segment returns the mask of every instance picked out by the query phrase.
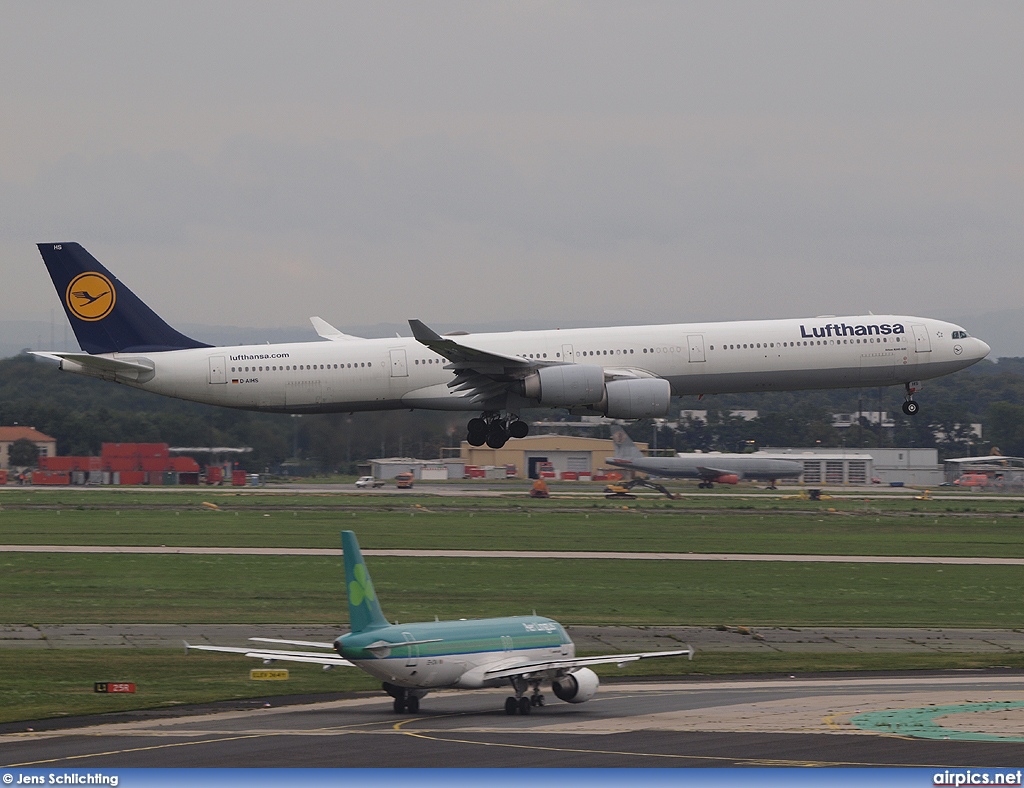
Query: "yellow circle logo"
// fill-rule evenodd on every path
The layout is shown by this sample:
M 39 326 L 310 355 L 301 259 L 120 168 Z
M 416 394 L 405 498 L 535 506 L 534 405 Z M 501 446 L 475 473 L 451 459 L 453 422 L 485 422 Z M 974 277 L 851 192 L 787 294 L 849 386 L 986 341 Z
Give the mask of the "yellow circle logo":
M 116 292 L 110 280 L 104 275 L 93 272 L 81 273 L 74 278 L 68 286 L 66 293 L 66 303 L 72 314 L 84 321 L 98 321 L 108 316 L 113 309 L 116 301 Z

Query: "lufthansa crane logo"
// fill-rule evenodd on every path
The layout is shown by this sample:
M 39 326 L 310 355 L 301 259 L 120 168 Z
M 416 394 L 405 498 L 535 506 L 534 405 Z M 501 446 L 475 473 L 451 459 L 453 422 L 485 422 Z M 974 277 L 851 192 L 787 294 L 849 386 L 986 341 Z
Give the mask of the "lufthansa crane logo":
M 70 312 L 83 321 L 98 321 L 108 316 L 114 308 L 116 301 L 116 292 L 110 280 L 104 275 L 94 272 L 88 272 L 77 275 L 70 283 L 67 288 L 65 300 Z

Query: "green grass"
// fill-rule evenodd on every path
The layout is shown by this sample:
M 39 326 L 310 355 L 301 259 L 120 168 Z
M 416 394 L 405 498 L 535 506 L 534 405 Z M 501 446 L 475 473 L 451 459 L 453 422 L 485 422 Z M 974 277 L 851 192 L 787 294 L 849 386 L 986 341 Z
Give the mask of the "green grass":
M 361 671 L 339 669 L 326 673 L 316 666 L 289 666 L 290 675 L 287 681 L 250 681 L 249 669 L 262 667 L 258 661 L 218 654 L 184 654 L 183 650 L 86 649 L 32 650 L 0 650 L 0 667 L 5 679 L 0 685 L 0 722 L 128 711 L 132 709 L 169 707 L 220 700 L 278 695 L 379 689 L 379 684 Z M 135 694 L 96 694 L 92 684 L 99 681 L 133 682 L 137 685 Z
M 600 508 L 593 511 L 550 511 L 519 508 L 443 511 L 433 507 L 406 506 L 389 510 L 340 510 L 296 509 L 211 511 L 198 505 L 170 509 L 3 509 L 0 513 L 0 544 L 34 544 L 224 546 L 339 548 L 339 530 L 355 529 L 364 548 L 596 550 L 650 552 L 716 552 L 855 555 L 902 555 L 1024 557 L 1024 520 L 1015 516 L 840 512 L 789 513 L 733 511 L 707 512 L 679 507 L 649 510 Z
M 0 722 L 122 712 L 139 709 L 167 708 L 210 701 L 308 694 L 364 691 L 381 696 L 382 709 L 389 705 L 377 682 L 359 670 L 341 668 L 326 673 L 317 666 L 290 664 L 288 681 L 250 681 L 249 669 L 261 667 L 260 663 L 239 656 L 169 650 L 102 649 L 0 650 Z M 722 652 L 699 652 L 693 661 L 682 659 L 649 660 L 630 664 L 621 669 L 610 665 L 596 667 L 603 680 L 640 676 L 722 676 L 746 674 L 881 670 L 898 666 L 903 669 L 975 669 L 999 665 L 1024 667 L 1023 654 L 774 654 Z M 136 683 L 137 693 L 104 695 L 92 692 L 96 681 L 119 681 Z M 481 709 L 490 702 L 481 698 Z
M 619 560 L 373 558 L 368 561 L 386 616 L 403 621 L 526 614 L 534 610 L 569 624 L 683 624 L 935 626 L 1012 628 L 1024 626 L 1020 600 L 1024 571 L 1022 567 L 734 562 L 623 561 Z M 336 557 L 16 554 L 0 554 L 0 596 L 4 601 L 3 620 L 13 623 L 264 623 L 293 622 L 338 624 L 348 618 L 343 602 L 340 560 Z

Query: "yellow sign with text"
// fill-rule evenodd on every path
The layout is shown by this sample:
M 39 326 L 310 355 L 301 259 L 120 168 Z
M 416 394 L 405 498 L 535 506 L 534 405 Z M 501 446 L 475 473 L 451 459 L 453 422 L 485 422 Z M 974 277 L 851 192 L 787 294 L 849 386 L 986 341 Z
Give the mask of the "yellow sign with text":
M 289 669 L 250 669 L 250 680 L 263 681 L 273 681 L 288 680 L 289 676 Z

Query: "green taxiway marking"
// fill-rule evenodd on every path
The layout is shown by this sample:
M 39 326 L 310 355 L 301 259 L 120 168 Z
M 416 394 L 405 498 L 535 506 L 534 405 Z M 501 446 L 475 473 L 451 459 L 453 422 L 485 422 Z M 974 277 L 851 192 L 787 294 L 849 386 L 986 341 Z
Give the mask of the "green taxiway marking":
M 864 713 L 851 718 L 850 723 L 860 729 L 919 738 L 968 741 L 1001 741 L 1024 742 L 1024 736 L 1001 735 L 957 730 L 945 727 L 936 723 L 936 719 L 947 715 L 1005 710 L 1024 707 L 1024 701 L 989 702 L 934 706 Z

